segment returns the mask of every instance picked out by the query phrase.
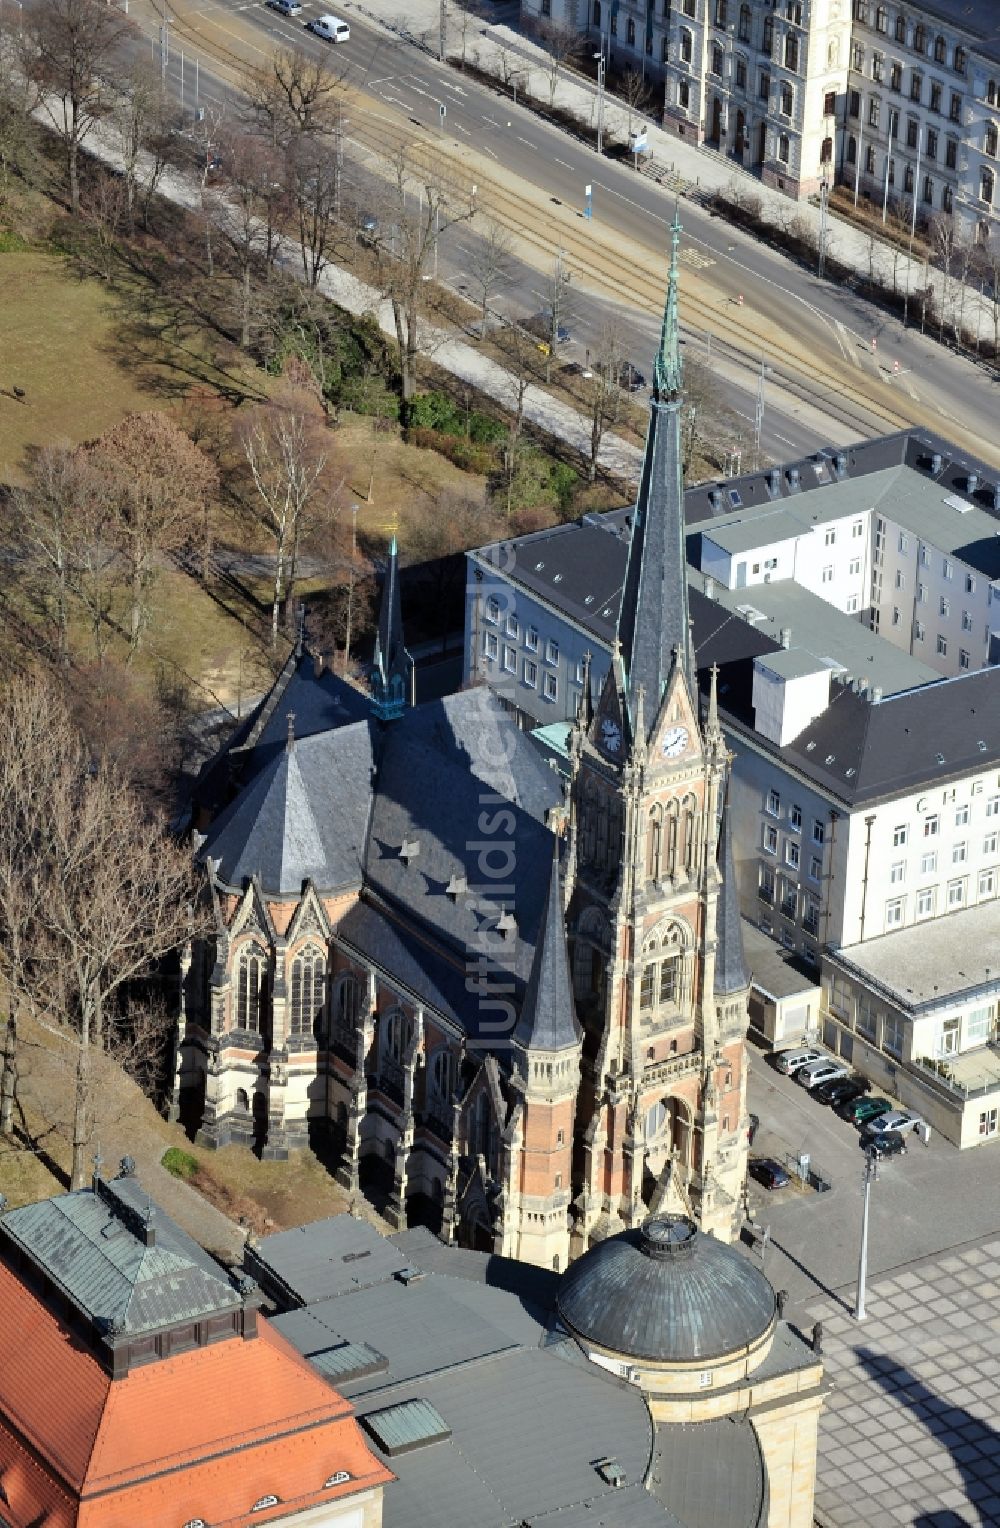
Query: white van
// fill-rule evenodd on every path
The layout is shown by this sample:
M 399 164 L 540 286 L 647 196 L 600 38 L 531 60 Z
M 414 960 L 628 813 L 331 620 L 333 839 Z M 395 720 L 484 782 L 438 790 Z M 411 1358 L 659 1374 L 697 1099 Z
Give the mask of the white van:
M 796 1049 L 787 1049 L 776 1053 L 774 1063 L 778 1071 L 787 1075 L 795 1073 L 800 1067 L 812 1062 L 829 1059 L 822 1050 L 812 1047 L 804 1047 Z
M 350 29 L 347 23 L 330 14 L 326 14 L 311 20 L 307 28 L 323 39 L 333 43 L 346 42 L 350 36 Z

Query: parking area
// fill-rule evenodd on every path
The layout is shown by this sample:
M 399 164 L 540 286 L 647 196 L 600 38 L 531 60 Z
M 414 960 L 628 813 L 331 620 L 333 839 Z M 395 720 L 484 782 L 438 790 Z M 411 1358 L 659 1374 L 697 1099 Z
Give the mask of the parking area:
M 864 1159 L 858 1129 L 835 1114 L 790 1077 L 782 1075 L 762 1053 L 750 1047 L 749 1108 L 761 1121 L 751 1149 L 751 1159 L 773 1157 L 783 1165 L 808 1153 L 811 1166 L 832 1184 L 828 1192 L 805 1191 L 795 1178 L 785 1187 L 770 1191 L 751 1179 L 750 1208 L 756 1223 L 770 1230 L 764 1255 L 766 1273 L 776 1287 L 788 1289 L 790 1306 L 813 1300 L 820 1293 L 835 1294 L 850 1304 L 858 1264 Z M 1000 1143 L 962 1152 L 935 1134 L 925 1146 L 916 1134 L 907 1137 L 907 1154 L 882 1161 L 872 1192 L 868 1266 L 873 1277 L 960 1245 L 1000 1232 Z

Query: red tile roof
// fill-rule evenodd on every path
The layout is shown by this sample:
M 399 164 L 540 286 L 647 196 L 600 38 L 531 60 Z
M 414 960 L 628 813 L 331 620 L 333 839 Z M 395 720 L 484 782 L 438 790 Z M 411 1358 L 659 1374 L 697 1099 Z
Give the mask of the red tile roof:
M 232 1338 L 141 1366 L 115 1382 L 8 1268 L 0 1262 L 0 1307 L 7 1317 L 0 1325 L 0 1500 L 17 1528 L 42 1521 L 46 1528 L 135 1528 L 136 1524 L 177 1527 L 195 1516 L 220 1525 L 268 1521 L 393 1479 L 368 1447 L 347 1403 L 261 1318 L 255 1339 Z M 271 1494 L 279 1504 L 248 1516 L 254 1502 Z M 352 1477 L 340 1487 L 324 1489 L 324 1482 L 340 1470 Z

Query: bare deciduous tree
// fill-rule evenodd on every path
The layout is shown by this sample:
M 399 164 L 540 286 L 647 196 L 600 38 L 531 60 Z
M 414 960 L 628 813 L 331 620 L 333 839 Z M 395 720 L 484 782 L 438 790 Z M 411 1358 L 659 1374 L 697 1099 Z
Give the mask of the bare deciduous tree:
M 293 596 L 296 553 L 322 496 L 326 497 L 323 476 L 328 454 L 318 434 L 323 420 L 315 399 L 303 390 L 288 390 L 273 403 L 259 406 L 241 431 L 240 441 L 263 521 L 274 544 L 275 563 L 272 604 L 272 647 L 277 645 L 281 605 Z
M 69 629 L 71 602 L 78 583 L 81 561 L 81 539 L 88 525 L 87 503 L 91 489 L 90 478 L 80 455 L 66 445 L 43 447 L 29 458 L 27 485 L 14 491 L 9 500 L 11 515 L 4 534 L 13 554 L 39 581 L 38 605 L 51 614 L 56 634 L 55 643 L 58 661 L 63 665 L 69 661 Z
M 0 839 L 8 840 L 8 818 L 13 819 L 15 852 L 5 852 L 0 882 L 0 915 L 7 948 L 8 888 L 20 899 L 18 998 L 37 1022 L 74 1052 L 71 1188 L 84 1183 L 93 1109 L 93 1056 L 121 1042 L 127 996 L 138 997 L 136 983 L 151 976 L 160 962 L 192 936 L 195 921 L 192 865 L 186 851 L 167 839 L 114 768 L 94 761 L 75 729 L 66 721 L 60 695 L 35 676 L 14 684 L 3 699 L 4 723 L 0 734 L 13 745 L 10 721 L 30 719 L 47 746 L 38 750 L 29 798 L 17 785 L 0 791 Z M 4 1099 L 11 1097 L 5 1065 Z
M 269 267 L 273 261 L 278 239 L 276 221 L 280 184 L 281 163 L 277 152 L 261 138 L 248 134 L 234 133 L 221 140 L 221 157 L 225 172 L 224 187 L 206 194 L 205 207 L 231 254 L 236 268 L 241 345 L 244 350 L 250 346 L 253 300 L 253 270 L 260 259 Z
M 468 273 L 480 307 L 480 341 L 486 335 L 489 299 L 510 280 L 514 265 L 514 248 L 512 236 L 504 226 L 491 219 L 479 231 L 479 236 L 473 246 L 473 251 L 468 263 Z
M 337 72 L 326 59 L 316 58 L 298 49 L 278 49 L 263 66 L 250 72 L 245 79 L 253 116 L 275 146 L 285 148 L 300 134 L 331 134 L 336 130 L 342 109 L 345 71 Z
M 620 325 L 614 318 L 609 318 L 602 326 L 599 343 L 599 358 L 593 367 L 590 441 L 587 468 L 588 481 L 595 482 L 601 446 L 606 425 L 613 418 L 617 419 L 621 404 L 623 374 L 627 369 L 624 338 Z
M 29 87 L 23 72 L 14 38 L 10 33 L 0 32 L 0 207 L 6 202 L 11 176 L 19 170 L 27 142 L 28 115 L 31 103 Z
M 420 163 L 413 150 L 404 144 L 393 159 L 385 211 L 373 243 L 381 288 L 391 303 L 399 353 L 403 418 L 406 423 L 409 407 L 417 389 L 417 365 L 420 349 L 419 318 L 426 304 L 425 285 L 436 241 L 447 229 L 474 216 L 474 203 L 452 197 L 438 168 Z
M 148 594 L 155 577 L 159 556 L 177 549 L 202 526 L 202 502 L 217 491 L 218 478 L 215 466 L 192 442 L 187 435 L 164 414 L 154 411 L 128 415 L 87 449 L 87 458 L 99 481 L 99 490 L 110 510 L 115 547 L 125 565 L 130 591 L 130 655 L 138 649 L 148 617 Z
M 40 106 L 64 145 L 71 211 L 78 216 L 80 209 L 79 155 L 81 147 L 97 121 L 109 108 L 112 98 L 107 81 L 115 70 L 120 46 L 133 29 L 121 10 L 100 0 L 40 0 L 27 14 L 23 33 L 22 66 L 35 91 Z
M 652 92 L 650 83 L 639 69 L 627 68 L 616 85 L 615 94 L 625 102 L 627 122 L 627 134 L 631 135 L 634 118 L 648 112 L 652 98 Z
M 169 136 L 169 114 L 164 98 L 160 78 L 147 66 L 139 66 L 131 73 L 128 85 L 113 105 L 112 115 L 122 159 L 122 176 L 125 190 L 126 212 L 129 230 L 134 230 L 137 210 L 141 202 L 144 226 L 148 226 L 149 207 L 166 165 L 165 150 Z
M 546 21 L 539 26 L 538 34 L 548 53 L 548 58 L 545 66 L 549 93 L 549 106 L 553 105 L 558 84 L 563 70 L 578 61 L 582 53 L 582 38 L 578 29 L 564 22 Z
M 297 216 L 303 276 L 310 286 L 317 287 L 337 231 L 340 202 L 340 168 L 334 146 L 321 136 L 305 133 L 294 139 L 287 155 L 289 188 Z

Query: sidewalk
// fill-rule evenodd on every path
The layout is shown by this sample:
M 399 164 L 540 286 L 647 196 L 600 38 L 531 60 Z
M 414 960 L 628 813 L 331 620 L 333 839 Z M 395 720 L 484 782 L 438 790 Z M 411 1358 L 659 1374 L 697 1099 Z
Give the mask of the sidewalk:
M 633 127 L 645 122 L 651 158 L 671 175 L 671 190 L 680 182 L 681 194 L 710 194 L 732 188 L 759 201 L 763 214 L 781 228 L 795 219 L 818 236 L 821 209 L 810 202 L 793 202 L 720 153 L 688 143 L 655 125 L 661 92 L 657 89 L 651 119 L 633 110 Z M 495 72 L 502 55 L 521 59 L 516 92 L 549 103 L 548 55 L 544 47 L 508 26 L 472 17 L 465 38 L 466 58 L 487 74 Z M 924 263 L 877 239 L 871 251 L 869 234 L 837 216 L 831 204 L 828 217 L 827 254 L 867 278 L 870 273 L 891 287 L 894 279 L 901 289 L 917 290 L 924 285 Z M 410 0 L 402 16 L 397 0 L 342 0 L 345 11 L 352 11 L 397 36 L 405 38 L 437 55 L 440 0 Z M 560 72 L 553 103 L 595 126 L 597 111 L 597 86 L 584 76 Z M 983 334 L 992 335 L 992 310 L 977 286 L 966 285 L 964 299 L 958 278 L 950 278 L 948 290 L 954 293 L 953 308 L 962 307 L 964 327 L 975 329 L 978 309 Z M 627 138 L 628 108 L 613 96 L 605 95 L 603 124 L 606 137 Z M 453 6 L 449 8 L 448 57 L 457 61 L 463 52 L 460 26 Z M 940 287 L 944 275 L 932 269 L 930 278 Z

